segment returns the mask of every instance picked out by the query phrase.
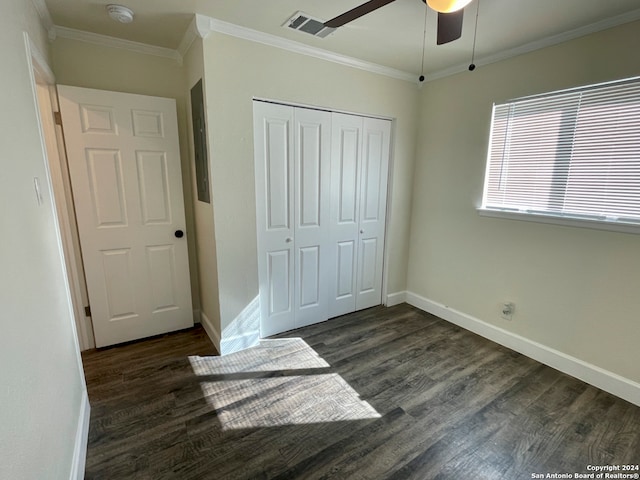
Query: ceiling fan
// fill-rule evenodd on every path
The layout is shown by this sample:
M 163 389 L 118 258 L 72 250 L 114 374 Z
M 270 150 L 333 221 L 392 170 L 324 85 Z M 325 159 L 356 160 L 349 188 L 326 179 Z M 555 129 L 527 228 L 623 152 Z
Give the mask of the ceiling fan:
M 441 45 L 454 41 L 461 37 L 464 7 L 472 1 L 470 0 L 421 0 L 438 13 L 437 45 Z M 395 1 L 396 0 L 370 0 L 324 23 L 325 27 L 336 28 L 342 26 L 375 10 Z

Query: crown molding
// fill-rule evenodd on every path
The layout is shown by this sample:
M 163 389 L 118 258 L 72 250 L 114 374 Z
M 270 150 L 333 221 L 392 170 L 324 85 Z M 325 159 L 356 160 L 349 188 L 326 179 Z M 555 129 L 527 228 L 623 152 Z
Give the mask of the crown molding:
M 417 78 L 415 74 L 403 71 L 329 51 L 280 37 L 233 24 L 210 17 L 196 15 L 200 20 L 203 30 L 208 32 L 213 31 L 273 47 L 308 56 L 389 77 L 415 83 Z
M 204 39 L 212 32 L 216 32 L 281 49 L 381 75 L 406 81 L 416 84 L 416 74 L 351 57 L 237 25 L 199 14 L 195 14 L 185 33 L 177 50 L 117 38 L 55 25 L 45 4 L 45 0 L 31 0 L 51 41 L 57 37 L 66 38 L 129 51 L 172 59 L 181 64 L 183 59 L 196 37 Z M 626 13 L 510 49 L 476 59 L 475 64 L 479 67 L 511 58 L 627 23 L 640 20 L 640 9 Z M 452 75 L 468 71 L 468 63 L 463 63 L 425 75 L 425 83 Z
M 517 47 L 479 58 L 474 62 L 478 67 L 501 61 L 565 42 L 614 27 L 635 21 L 640 20 L 640 9 L 632 11 L 565 32 L 528 43 Z M 425 75 L 425 79 L 427 82 L 439 79 L 462 72 L 468 71 L 468 63 L 464 63 Z
M 52 18 L 44 0 L 31 0 L 32 5 L 33 5 L 37 12 L 43 27 L 47 32 L 48 38 L 50 42 L 54 41 L 56 37 L 56 33 L 55 26 L 53 22 Z
M 172 59 L 182 64 L 182 55 L 176 50 L 117 38 L 85 31 L 78 30 L 66 27 L 54 26 L 57 37 L 81 41 L 107 47 L 118 48 L 137 53 L 150 55 Z
M 195 14 L 187 29 L 184 34 L 179 46 L 177 50 L 180 55 L 184 58 L 192 44 L 194 40 L 198 37 L 202 39 L 206 38 L 211 32 L 209 29 L 209 18 L 199 14 Z

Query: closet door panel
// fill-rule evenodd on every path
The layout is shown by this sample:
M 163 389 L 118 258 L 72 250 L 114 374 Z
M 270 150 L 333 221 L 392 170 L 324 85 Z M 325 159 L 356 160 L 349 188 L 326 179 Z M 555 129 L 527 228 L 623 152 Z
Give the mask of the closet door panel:
M 382 304 L 382 273 L 383 263 L 387 198 L 387 184 L 390 149 L 390 130 L 391 122 L 386 120 L 365 118 L 363 129 L 363 146 L 360 195 L 358 258 L 358 270 L 356 292 L 356 309 L 358 310 Z
M 267 231 L 289 230 L 291 212 L 289 184 L 290 170 L 290 162 L 288 148 L 289 125 L 286 121 L 279 119 L 265 119 L 265 126 L 266 146 L 265 151 L 266 189 L 266 200 L 265 205 L 267 212 Z
M 340 183 L 336 185 L 338 193 L 338 209 L 336 218 L 338 225 L 355 226 L 358 220 L 357 215 L 357 191 L 358 179 L 357 172 L 359 160 L 361 125 L 347 125 L 339 129 L 338 138 L 339 145 L 337 147 L 339 156 L 334 164 L 336 171 L 335 180 Z
M 295 205 L 294 220 L 295 218 L 294 246 L 296 254 L 295 273 L 295 326 L 300 327 L 328 319 L 327 263 L 329 231 L 329 200 L 331 128 L 331 113 L 307 109 L 295 108 L 295 115 Z
M 365 138 L 363 162 L 362 187 L 362 206 L 361 225 L 371 222 L 375 222 L 379 221 L 380 217 L 385 212 L 381 208 L 385 195 L 382 186 L 382 172 L 384 161 L 384 132 L 378 130 L 370 131 L 365 129 Z
M 295 328 L 294 313 L 294 242 L 294 197 L 292 190 L 294 171 L 294 120 L 293 109 L 289 107 L 258 102 L 254 102 L 254 133 L 257 229 L 261 322 L 261 336 L 267 336 Z
M 361 155 L 362 128 L 363 124 L 362 118 L 357 116 L 333 113 L 332 118 L 331 186 L 330 234 L 329 316 L 333 317 L 355 311 L 356 305 L 356 264 L 358 256 L 359 206 L 359 175 Z
M 298 250 L 299 254 L 297 261 L 299 266 L 300 282 L 298 309 L 304 309 L 311 308 L 319 306 L 321 302 L 320 287 L 321 278 L 320 271 L 320 250 L 319 246 L 302 247 Z
M 268 261 L 267 260 L 268 270 L 267 272 L 269 289 L 268 308 L 269 316 L 273 317 L 277 315 L 290 313 L 291 307 L 291 292 L 289 286 L 291 285 L 290 270 L 291 265 L 290 250 L 287 249 L 278 251 L 274 250 L 267 253 Z
M 363 294 L 375 290 L 377 283 L 377 258 L 379 250 L 378 246 L 378 242 L 376 238 L 365 238 L 361 240 L 360 253 L 360 257 L 358 263 L 358 294 Z
M 298 228 L 313 229 L 320 227 L 320 218 L 322 197 L 321 193 L 322 183 L 321 173 L 322 153 L 322 124 L 303 123 L 297 123 L 298 131 L 298 147 L 297 151 L 299 159 L 297 178 L 299 213 L 298 218 Z
M 355 287 L 355 280 L 354 275 L 356 263 L 356 258 L 355 254 L 356 248 L 356 240 L 337 242 L 337 266 L 336 279 L 337 283 L 336 288 L 336 299 L 349 298 L 354 298 L 355 294 L 354 285 Z

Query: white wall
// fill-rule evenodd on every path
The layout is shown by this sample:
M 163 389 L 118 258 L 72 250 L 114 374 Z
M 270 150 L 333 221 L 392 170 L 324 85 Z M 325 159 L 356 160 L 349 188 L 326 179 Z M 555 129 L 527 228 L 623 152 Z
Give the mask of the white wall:
M 389 269 L 386 273 L 390 292 L 405 290 L 411 188 L 416 132 L 418 89 L 415 84 L 382 76 L 213 32 L 204 41 L 204 61 L 209 130 L 209 142 L 217 255 L 221 326 L 223 333 L 244 311 L 258 295 L 252 111 L 252 98 L 256 97 L 325 107 L 359 113 L 387 116 L 395 119 L 394 141 L 392 154 L 393 181 L 391 198 L 390 235 L 387 247 L 390 253 Z M 200 252 L 210 255 L 214 252 Z
M 640 236 L 636 235 L 483 217 L 474 210 L 481 202 L 492 103 L 520 96 L 637 75 L 640 71 L 640 59 L 636 46 L 640 44 L 640 23 L 636 22 L 477 69 L 474 73 L 465 73 L 428 83 L 421 93 L 421 116 L 416 165 L 407 288 L 414 293 L 636 382 L 640 382 L 640 294 Z M 516 302 L 516 312 L 511 323 L 499 318 L 499 304 L 505 300 Z
M 86 391 L 81 370 L 73 319 L 42 140 L 38 124 L 36 104 L 29 77 L 30 63 L 26 55 L 23 31 L 27 31 L 38 48 L 47 55 L 47 43 L 36 13 L 29 0 L 5 0 L 0 6 L 0 44 L 2 63 L 0 88 L 4 93 L 0 110 L 0 143 L 2 155 L 2 173 L 0 177 L 0 215 L 2 238 L 0 242 L 0 302 L 2 306 L 0 346 L 0 479 L 69 479 L 71 474 L 76 435 Z M 34 191 L 34 176 L 40 180 L 43 203 L 39 206 Z
M 184 59 L 185 80 L 187 104 L 189 155 L 191 169 L 191 182 L 193 194 L 193 206 L 196 231 L 195 239 L 199 270 L 199 277 L 202 323 L 217 349 L 220 353 L 220 339 L 221 335 L 217 261 L 213 203 L 202 202 L 198 200 L 195 173 L 195 164 L 191 114 L 190 95 L 191 88 L 202 78 L 206 101 L 206 86 L 204 76 L 203 44 L 201 38 L 196 38 Z M 208 145 L 207 153 L 212 153 Z
M 197 311 L 200 307 L 194 219 L 192 185 L 190 179 L 189 145 L 191 141 L 187 128 L 187 104 L 188 98 L 185 94 L 183 66 L 173 59 L 144 54 L 65 38 L 57 38 L 51 45 L 52 66 L 58 84 L 138 94 L 164 97 L 176 99 L 182 170 L 182 174 L 189 255 L 193 308 Z

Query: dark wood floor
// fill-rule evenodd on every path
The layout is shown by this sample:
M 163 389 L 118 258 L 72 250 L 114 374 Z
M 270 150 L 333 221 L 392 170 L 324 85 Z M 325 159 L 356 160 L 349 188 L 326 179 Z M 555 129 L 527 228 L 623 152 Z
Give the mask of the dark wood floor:
M 534 473 L 587 473 L 587 465 L 640 464 L 640 408 L 409 306 L 401 305 L 390 308 L 378 307 L 268 339 L 260 347 L 218 358 L 201 328 L 110 349 L 85 353 L 83 357 L 92 409 L 86 470 L 86 479 L 354 479 L 531 479 Z

